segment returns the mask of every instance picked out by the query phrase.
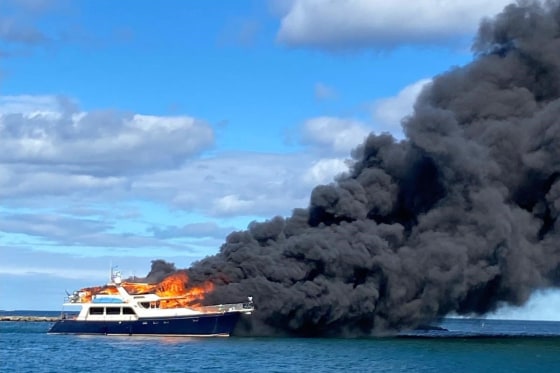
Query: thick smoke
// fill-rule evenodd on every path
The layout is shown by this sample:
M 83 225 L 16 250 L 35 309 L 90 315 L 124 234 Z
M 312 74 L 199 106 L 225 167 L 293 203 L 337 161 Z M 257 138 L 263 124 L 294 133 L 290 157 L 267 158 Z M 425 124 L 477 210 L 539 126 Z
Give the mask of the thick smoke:
M 218 254 L 194 264 L 188 273 L 194 282 L 211 279 L 217 286 L 207 302 L 239 301 L 253 295 L 257 309 L 242 333 L 318 336 L 354 336 L 388 332 L 413 327 L 453 311 L 462 314 L 488 312 L 504 301 L 520 306 L 536 288 L 558 285 L 560 279 L 559 214 L 560 206 L 560 2 L 522 2 L 508 6 L 495 19 L 483 21 L 474 46 L 475 60 L 467 66 L 455 68 L 435 78 L 418 99 L 413 115 L 403 121 L 406 140 L 398 141 L 386 134 L 370 135 L 352 155 L 355 162 L 350 172 L 335 183 L 316 187 L 312 193 L 309 208 L 295 210 L 290 218 L 277 217 L 265 222 L 251 224 L 246 231 L 230 233 Z
M 176 272 L 177 270 L 174 264 L 165 261 L 161 259 L 151 260 L 151 269 L 147 276 L 143 278 L 133 277 L 135 278 L 128 278 L 127 281 L 136 282 L 144 282 L 154 284 L 161 282 L 165 278 L 170 275 Z

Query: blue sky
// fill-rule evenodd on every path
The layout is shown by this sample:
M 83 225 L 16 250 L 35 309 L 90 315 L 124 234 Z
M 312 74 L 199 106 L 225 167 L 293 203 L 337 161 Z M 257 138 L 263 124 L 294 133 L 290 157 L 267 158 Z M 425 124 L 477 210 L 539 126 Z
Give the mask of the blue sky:
M 471 61 L 470 47 L 480 18 L 498 13 L 508 1 L 420 1 L 335 0 L 135 1 L 5 0 L 0 3 L 0 149 L 0 309 L 58 309 L 65 291 L 106 282 L 110 264 L 118 264 L 125 275 L 146 275 L 153 259 L 165 259 L 184 269 L 193 261 L 216 253 L 229 232 L 245 228 L 250 221 L 289 215 L 294 207 L 306 207 L 311 189 L 346 170 L 350 152 L 370 132 L 389 132 L 401 138 L 400 119 L 411 112 L 415 96 L 431 77 Z

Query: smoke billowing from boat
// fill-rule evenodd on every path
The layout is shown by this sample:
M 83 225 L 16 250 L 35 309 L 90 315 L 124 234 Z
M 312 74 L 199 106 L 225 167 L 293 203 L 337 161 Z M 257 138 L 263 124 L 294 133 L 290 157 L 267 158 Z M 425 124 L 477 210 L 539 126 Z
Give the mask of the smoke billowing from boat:
M 560 243 L 558 217 L 560 206 L 560 2 L 521 1 L 505 8 L 501 14 L 482 22 L 473 47 L 475 58 L 469 65 L 454 68 L 434 78 L 418 98 L 412 115 L 403 121 L 405 140 L 399 141 L 386 134 L 372 134 L 352 154 L 354 164 L 350 172 L 332 184 L 314 188 L 308 209 L 295 209 L 291 217 L 251 223 L 247 230 L 231 233 L 217 254 L 194 264 L 187 272 L 194 283 L 210 279 L 217 287 L 206 299 L 209 303 L 238 301 L 252 294 L 257 310 L 242 332 L 256 334 L 281 333 L 291 335 L 365 335 L 413 327 L 447 313 L 486 313 L 502 302 L 521 305 L 536 288 L 558 285 L 560 277 Z

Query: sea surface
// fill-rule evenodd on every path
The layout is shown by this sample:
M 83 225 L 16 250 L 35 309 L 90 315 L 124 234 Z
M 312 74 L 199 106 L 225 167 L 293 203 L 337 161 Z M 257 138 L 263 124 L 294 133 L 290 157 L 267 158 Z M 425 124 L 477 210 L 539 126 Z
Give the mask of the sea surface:
M 47 330 L 51 324 L 47 322 L 0 322 L 0 372 L 268 372 L 556 372 L 560 371 L 560 322 L 511 321 L 468 319 L 445 319 L 438 325 L 443 329 L 414 331 L 395 337 L 356 339 L 248 338 L 233 337 L 225 338 L 143 337 L 47 335 Z

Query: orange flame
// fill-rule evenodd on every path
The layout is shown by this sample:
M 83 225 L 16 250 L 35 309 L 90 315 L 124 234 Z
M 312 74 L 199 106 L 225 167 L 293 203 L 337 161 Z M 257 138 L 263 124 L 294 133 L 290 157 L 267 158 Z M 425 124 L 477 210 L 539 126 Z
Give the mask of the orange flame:
M 189 280 L 186 272 L 181 271 L 167 277 L 156 286 L 156 294 L 165 299 L 161 301 L 161 308 L 171 308 L 191 306 L 195 306 L 195 302 L 202 300 L 207 293 L 213 291 L 214 287 L 212 283 L 208 282 L 200 286 L 188 288 L 186 286 Z
M 154 290 L 156 286 L 155 284 L 141 283 L 124 282 L 121 284 L 129 294 L 141 294 L 152 293 Z
M 106 285 L 102 286 L 92 287 L 80 289 L 78 294 L 80 298 L 80 302 L 85 303 L 91 302 L 94 295 L 118 295 L 117 289 L 113 286 Z
M 203 300 L 206 294 L 214 290 L 214 285 L 208 281 L 199 286 L 191 287 L 187 286 L 189 280 L 185 271 L 179 271 L 165 278 L 160 282 L 156 284 L 124 282 L 120 285 L 131 295 L 139 294 L 154 293 L 163 299 L 160 302 L 160 308 L 196 307 L 200 306 L 200 301 Z M 105 285 L 107 286 L 83 288 L 79 292 L 81 302 L 91 302 L 93 295 L 104 294 L 117 295 L 119 290 L 113 285 Z

